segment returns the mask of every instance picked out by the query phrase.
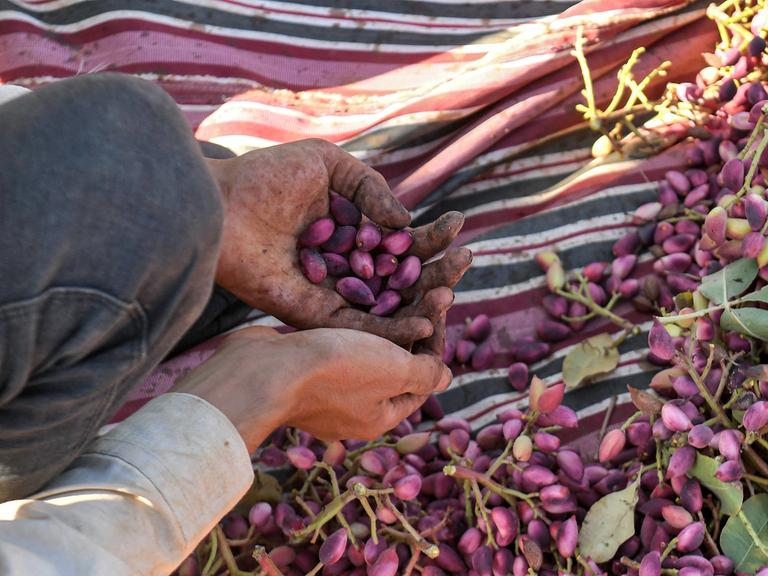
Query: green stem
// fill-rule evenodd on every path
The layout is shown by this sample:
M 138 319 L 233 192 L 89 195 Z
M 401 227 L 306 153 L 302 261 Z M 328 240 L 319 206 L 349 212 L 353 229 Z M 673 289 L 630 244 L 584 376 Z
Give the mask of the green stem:
M 392 502 L 388 494 L 384 495 L 386 504 L 393 513 L 407 533 L 413 538 L 415 546 L 426 555 L 430 558 L 434 559 L 439 555 L 439 551 L 438 547 L 426 541 L 410 523 L 407 519 L 397 508 Z
M 765 113 L 763 113 L 758 120 L 755 127 L 750 134 L 748 140 L 743 149 L 739 152 L 737 157 L 742 160 L 743 160 L 753 144 L 757 134 L 762 126 L 765 119 Z
M 363 453 L 372 449 L 379 447 L 395 447 L 396 443 L 388 442 L 381 440 L 383 441 L 377 441 L 371 442 L 353 451 L 347 453 L 346 458 L 353 460 L 358 456 Z
M 670 541 L 661 555 L 661 561 L 663 562 L 674 549 L 678 541 L 677 536 Z
M 589 314 L 574 317 L 570 316 L 561 316 L 562 320 L 570 323 L 579 322 L 586 322 L 590 320 L 597 315 L 593 312 L 587 313 Z
M 763 135 L 759 143 L 742 186 L 735 196 L 728 201 L 724 203 L 723 207 L 727 209 L 739 199 L 744 196 L 749 189 L 753 178 L 759 164 L 759 160 L 768 145 L 768 130 L 764 130 Z
M 644 473 L 658 468 L 658 465 L 655 463 L 651 463 L 653 464 L 648 464 L 644 466 L 637 472 L 638 476 L 642 476 Z
M 358 499 L 362 507 L 368 516 L 370 521 L 370 527 L 371 537 L 374 543 L 378 545 L 377 524 L 377 518 L 373 510 L 368 501 L 367 496 L 361 494 Z
M 210 552 L 209 557 L 202 571 L 202 576 L 208 576 L 214 561 L 217 555 L 218 545 L 217 531 L 213 531 L 210 535 L 211 543 L 211 548 Z
M 730 420 L 721 407 L 714 399 L 696 371 L 690 362 L 687 362 L 687 371 L 698 387 L 700 393 L 707 403 L 713 413 L 719 417 L 723 424 L 730 428 L 734 427 Z
M 624 422 L 620 428 L 622 431 L 626 431 L 628 427 L 634 423 L 637 419 L 643 416 L 643 414 L 640 410 L 631 416 Z
M 470 481 L 476 504 L 477 509 L 485 524 L 486 530 L 486 537 L 487 545 L 496 550 L 496 543 L 493 537 L 493 532 L 492 528 L 478 483 L 477 479 L 471 479 Z
M 580 554 L 577 554 L 576 557 L 577 562 L 584 568 L 585 572 L 585 574 L 592 574 L 592 569 L 589 565 Z
M 692 320 L 723 309 L 725 305 L 717 305 L 704 309 L 684 314 L 668 316 L 657 316 L 656 319 L 663 324 L 668 323 L 673 323 L 682 320 Z M 739 302 L 734 301 L 730 304 L 735 304 Z
M 768 486 L 768 478 L 765 478 L 751 474 L 747 473 L 743 473 L 743 477 L 752 481 L 753 482 L 766 486 Z
M 485 474 L 489 477 L 492 477 L 495 472 L 503 463 L 504 459 L 508 456 L 513 446 L 514 441 L 509 441 L 503 451 L 495 461 L 491 465 Z
M 471 487 L 469 482 L 465 480 L 463 484 L 465 499 L 465 513 L 467 522 L 471 527 L 473 524 L 473 515 L 471 503 Z
M 768 465 L 757 453 L 751 446 L 746 446 L 744 449 L 745 454 L 748 456 L 752 463 L 760 469 L 761 474 L 768 477 Z
M 356 498 L 356 494 L 348 490 L 343 494 L 336 497 L 328 504 L 324 508 L 310 524 L 303 529 L 294 533 L 294 539 L 301 540 L 308 537 L 340 513 L 344 506 Z
M 640 563 L 632 560 L 625 556 L 620 559 L 620 563 L 625 566 L 638 570 L 640 567 Z M 662 568 L 661 574 L 665 576 L 674 576 L 678 574 L 678 570 L 671 568 Z
M 588 112 L 584 115 L 586 119 L 590 121 L 590 127 L 595 128 L 592 122 L 597 122 L 597 113 L 595 105 L 595 100 L 590 71 L 584 52 L 583 26 L 579 26 L 577 30 L 577 35 L 572 52 L 578 63 L 581 71 L 585 87 L 584 94 L 587 104 Z
M 697 516 L 704 527 L 705 534 L 705 538 L 707 542 L 710 549 L 710 553 L 714 556 L 719 555 L 720 551 L 714 539 L 708 530 L 706 521 L 701 510 L 698 510 Z
M 598 305 L 590 298 L 564 290 L 559 289 L 555 292 L 559 295 L 571 300 L 581 303 L 597 315 L 604 317 L 620 327 L 632 332 L 634 334 L 639 333 L 639 328 L 630 322 L 610 311 Z
M 656 462 L 658 479 L 660 484 L 664 484 L 664 476 L 662 467 L 661 454 L 661 449 L 660 442 L 657 438 L 655 441 L 656 449 Z
M 303 497 L 311 484 L 315 479 L 320 472 L 320 468 L 316 466 L 310 472 L 307 476 L 301 488 L 298 493 L 299 497 Z
M 524 501 L 530 506 L 535 509 L 536 505 L 530 496 L 538 496 L 538 493 L 526 494 L 513 489 L 502 486 L 479 472 L 459 466 L 451 465 L 446 465 L 443 470 L 445 475 L 461 479 L 470 480 L 474 480 L 500 495 L 509 495 Z
M 241 571 L 237 565 L 222 529 L 221 525 L 217 525 L 215 529 L 220 546 L 221 555 L 228 570 L 231 576 L 244 576 L 248 573 Z
M 316 465 L 326 470 L 331 480 L 332 490 L 334 497 L 340 497 L 340 491 L 337 477 L 335 472 L 331 466 L 324 462 L 321 462 Z M 346 529 L 352 546 L 357 547 L 357 541 L 349 524 L 340 510 L 336 515 L 336 517 L 342 527 Z

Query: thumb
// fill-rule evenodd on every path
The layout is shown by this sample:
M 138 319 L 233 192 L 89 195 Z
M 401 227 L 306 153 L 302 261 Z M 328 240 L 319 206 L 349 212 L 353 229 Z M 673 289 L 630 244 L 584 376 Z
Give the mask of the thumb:
M 382 226 L 390 228 L 405 228 L 411 221 L 410 215 L 406 208 L 396 199 L 383 176 L 379 173 L 339 147 L 327 142 L 319 148 L 328 173 L 330 185 L 334 191 L 347 198 L 357 205 L 371 220 Z

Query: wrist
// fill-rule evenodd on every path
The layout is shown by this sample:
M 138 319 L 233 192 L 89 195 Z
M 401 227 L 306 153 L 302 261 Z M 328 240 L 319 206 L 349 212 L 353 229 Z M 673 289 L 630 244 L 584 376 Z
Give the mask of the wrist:
M 275 429 L 287 422 L 294 411 L 299 392 L 308 373 L 305 361 L 307 351 L 297 344 L 292 334 L 281 335 L 271 328 L 255 327 L 238 332 L 227 338 L 214 355 L 201 365 L 176 383 L 172 391 L 189 393 L 204 399 L 224 414 L 238 431 L 250 452 L 258 448 Z

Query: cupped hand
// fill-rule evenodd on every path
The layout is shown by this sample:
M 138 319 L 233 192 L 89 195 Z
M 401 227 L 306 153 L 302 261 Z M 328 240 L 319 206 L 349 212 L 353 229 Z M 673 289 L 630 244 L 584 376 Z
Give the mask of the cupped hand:
M 323 440 L 348 439 L 372 439 L 391 429 L 420 406 L 429 394 L 446 390 L 452 375 L 440 358 L 444 333 L 444 318 L 439 318 L 433 335 L 418 345 L 418 351 L 411 353 L 385 339 L 373 335 L 345 329 L 319 329 L 282 334 L 268 328 L 256 327 L 243 329 L 227 337 L 214 355 L 178 383 L 173 391 L 199 395 L 221 410 L 239 430 L 249 448 L 254 449 L 279 425 L 295 426 Z
M 330 279 L 319 285 L 310 283 L 302 273 L 298 262 L 297 239 L 307 226 L 329 212 L 329 192 L 334 191 L 351 200 L 370 219 L 387 230 L 408 227 L 410 214 L 395 198 L 381 175 L 337 146 L 321 140 L 306 140 L 254 151 L 230 160 L 209 160 L 209 165 L 221 188 L 225 203 L 225 223 L 216 281 L 247 303 L 297 328 L 335 327 L 356 329 L 381 336 L 399 344 L 406 345 L 432 335 L 436 321 L 453 302 L 451 290 L 471 263 L 471 254 L 467 248 L 448 249 L 442 258 L 426 265 L 420 281 L 406 293 L 406 307 L 392 318 L 374 316 L 351 306 L 336 292 Z M 414 239 L 410 252 L 425 261 L 447 249 L 463 225 L 463 215 L 451 211 L 429 225 L 413 229 Z

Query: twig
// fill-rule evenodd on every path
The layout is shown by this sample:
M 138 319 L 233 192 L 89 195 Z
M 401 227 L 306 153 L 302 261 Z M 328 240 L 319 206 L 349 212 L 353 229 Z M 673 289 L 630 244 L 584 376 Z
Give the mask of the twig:
M 210 535 L 211 543 L 211 548 L 210 552 L 209 557 L 202 571 L 202 576 L 209 576 L 211 568 L 216 557 L 218 548 L 218 538 L 217 531 L 212 531 Z

